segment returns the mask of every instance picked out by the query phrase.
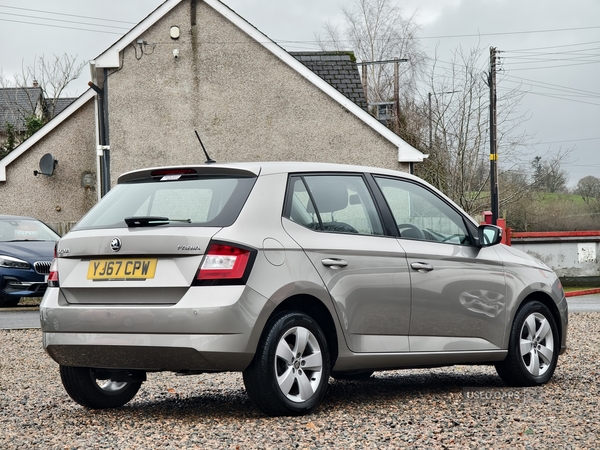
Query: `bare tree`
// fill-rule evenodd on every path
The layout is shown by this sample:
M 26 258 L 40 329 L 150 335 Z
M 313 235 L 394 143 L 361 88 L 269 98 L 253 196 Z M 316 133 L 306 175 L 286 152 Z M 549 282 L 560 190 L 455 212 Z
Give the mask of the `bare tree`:
M 345 21 L 342 26 L 336 26 L 329 22 L 324 23 L 324 33 L 315 37 L 322 50 L 353 50 L 359 62 L 374 62 L 398 59 L 407 59 L 407 61 L 399 65 L 399 73 L 400 91 L 405 98 L 412 98 L 416 90 L 418 76 L 423 69 L 426 57 L 420 46 L 417 36 L 419 29 L 412 17 L 406 17 L 393 0 L 356 0 L 351 5 L 341 7 Z M 393 99 L 394 71 L 393 64 L 368 64 L 367 69 L 367 103 L 388 102 Z
M 489 115 L 490 87 L 488 83 L 489 65 L 486 52 L 478 47 L 466 50 L 459 47 L 453 53 L 450 62 L 439 62 L 437 56 L 431 61 L 427 59 L 417 40 L 418 28 L 411 17 L 405 17 L 401 10 L 393 0 L 356 0 L 349 6 L 341 7 L 345 21 L 340 25 L 325 23 L 324 34 L 315 36 L 322 50 L 353 50 L 359 62 L 372 62 L 406 58 L 407 62 L 400 65 L 400 108 L 391 128 L 410 144 L 429 155 L 428 159 L 415 167 L 417 174 L 447 194 L 468 213 L 475 214 L 490 208 Z M 498 91 L 497 104 L 498 176 L 500 187 L 499 207 L 506 217 L 523 217 L 520 223 L 527 224 L 526 211 L 517 210 L 534 199 L 533 184 L 529 181 L 532 155 L 532 136 L 521 131 L 522 125 L 529 117 L 520 111 L 521 100 L 526 93 L 519 86 L 508 90 L 503 86 Z M 393 99 L 394 74 L 392 64 L 368 64 L 367 103 L 388 102 Z M 561 190 L 560 170 L 555 173 L 553 189 Z M 425 76 L 426 95 L 419 96 L 418 90 L 424 90 L 422 81 Z M 502 73 L 497 73 L 498 84 L 502 85 Z M 425 62 L 433 67 L 425 74 Z M 559 163 L 565 155 L 558 155 L 555 159 Z
M 37 131 L 57 113 L 57 104 L 67 85 L 81 74 L 86 63 L 76 64 L 76 57 L 65 54 L 61 56 L 54 55 L 53 59 L 48 60 L 43 56 L 35 58 L 32 65 L 22 67 L 22 71 L 9 80 L 0 73 L 0 87 L 4 89 L 0 90 L 0 115 L 1 119 L 0 128 L 0 158 L 5 156 L 17 146 Z
M 442 190 L 470 214 L 476 214 L 490 207 L 489 166 L 489 89 L 486 75 L 487 65 L 482 48 L 474 48 L 466 51 L 459 47 L 453 53 L 451 61 L 441 64 L 435 57 L 429 77 L 427 98 L 422 101 L 428 105 L 427 115 L 430 126 L 422 131 L 422 141 L 427 143 L 424 147 L 428 148 L 429 158 L 416 167 L 417 174 Z M 523 95 L 515 90 L 504 92 L 498 99 L 498 152 L 501 156 L 498 173 L 501 186 L 500 193 L 500 210 L 505 209 L 525 195 L 529 189 L 526 173 L 521 169 L 528 164 L 527 158 L 526 135 L 516 133 L 517 126 L 527 118 L 519 113 L 517 107 Z
M 584 201 L 593 212 L 600 212 L 600 179 L 596 177 L 592 176 L 587 176 L 579 180 L 575 192 L 579 195 L 581 195 Z
M 567 188 L 568 174 L 565 170 L 561 168 L 561 162 L 564 156 L 560 153 L 547 159 L 540 156 L 535 156 L 531 163 L 533 170 L 533 183 L 532 187 L 536 190 L 551 193 L 567 193 Z
M 60 56 L 55 55 L 48 59 L 43 55 L 35 58 L 33 64 L 23 67 L 20 75 L 14 76 L 14 87 L 26 87 L 37 85 L 42 89 L 43 94 L 46 104 L 48 117 L 52 118 L 55 114 L 57 100 L 59 99 L 70 82 L 78 78 L 86 64 L 85 62 L 77 63 L 77 56 L 71 56 L 66 53 Z

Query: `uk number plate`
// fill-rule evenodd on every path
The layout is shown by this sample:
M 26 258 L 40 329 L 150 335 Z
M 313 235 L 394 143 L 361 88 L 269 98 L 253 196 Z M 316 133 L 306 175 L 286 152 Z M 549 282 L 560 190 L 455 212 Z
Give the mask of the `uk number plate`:
M 134 259 L 95 260 L 90 261 L 88 269 L 87 278 L 91 280 L 142 280 L 154 278 L 157 264 L 157 259 L 139 259 Z

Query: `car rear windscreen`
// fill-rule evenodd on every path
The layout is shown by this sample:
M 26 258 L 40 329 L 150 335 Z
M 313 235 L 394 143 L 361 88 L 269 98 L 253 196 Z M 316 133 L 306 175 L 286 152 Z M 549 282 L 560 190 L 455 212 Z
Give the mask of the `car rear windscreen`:
M 150 180 L 143 182 L 120 184 L 115 187 L 87 214 L 80 220 L 74 229 L 124 227 L 126 218 L 156 218 L 152 223 L 173 226 L 195 226 L 222 227 L 231 225 L 239 214 L 254 184 L 256 177 L 204 177 L 194 179 L 167 181 Z

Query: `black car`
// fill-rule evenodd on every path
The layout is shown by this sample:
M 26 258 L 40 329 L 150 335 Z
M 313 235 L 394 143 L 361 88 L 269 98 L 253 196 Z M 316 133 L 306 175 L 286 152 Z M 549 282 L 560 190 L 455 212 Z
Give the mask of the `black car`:
M 33 218 L 18 216 L 0 215 L 0 306 L 13 306 L 19 303 L 21 297 L 42 297 L 47 287 L 47 279 L 54 253 L 54 247 L 60 236 L 45 224 Z

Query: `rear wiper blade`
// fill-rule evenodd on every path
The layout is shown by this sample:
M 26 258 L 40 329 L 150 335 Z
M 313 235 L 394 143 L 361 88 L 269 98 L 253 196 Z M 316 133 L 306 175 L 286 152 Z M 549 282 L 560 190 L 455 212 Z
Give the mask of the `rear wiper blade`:
M 124 219 L 125 222 L 129 228 L 138 227 L 146 227 L 162 225 L 175 222 L 187 223 L 191 223 L 191 219 L 170 219 L 166 217 L 156 216 L 137 216 L 135 217 L 128 217 Z

